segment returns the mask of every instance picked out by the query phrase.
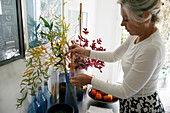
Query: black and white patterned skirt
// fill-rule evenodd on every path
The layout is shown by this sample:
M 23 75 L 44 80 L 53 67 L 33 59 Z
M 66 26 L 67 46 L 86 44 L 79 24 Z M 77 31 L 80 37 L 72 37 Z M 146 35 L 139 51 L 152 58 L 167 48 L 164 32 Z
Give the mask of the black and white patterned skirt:
M 143 97 L 133 97 L 126 99 L 119 99 L 120 105 L 120 113 L 165 113 L 165 111 L 162 103 L 161 102 L 161 101 L 157 92 L 155 92 L 155 93 L 149 96 Z

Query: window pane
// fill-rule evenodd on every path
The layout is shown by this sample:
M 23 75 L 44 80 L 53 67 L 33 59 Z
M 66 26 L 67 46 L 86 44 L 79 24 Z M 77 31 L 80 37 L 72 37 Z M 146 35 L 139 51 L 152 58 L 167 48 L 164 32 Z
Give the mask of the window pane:
M 34 47 L 39 45 L 36 44 L 39 43 L 46 44 L 48 41 L 44 39 L 43 40 L 39 34 L 40 30 L 43 29 L 40 25 L 40 18 L 39 20 L 40 16 L 41 16 L 47 20 L 49 22 L 56 14 L 57 16 L 61 15 L 61 0 L 27 0 L 26 2 L 27 18 L 27 23 L 28 39 L 29 45 Z
M 16 5 L 16 0 L 0 0 L 0 61 L 3 61 L 20 55 L 19 45 L 19 41 L 18 24 L 17 12 Z

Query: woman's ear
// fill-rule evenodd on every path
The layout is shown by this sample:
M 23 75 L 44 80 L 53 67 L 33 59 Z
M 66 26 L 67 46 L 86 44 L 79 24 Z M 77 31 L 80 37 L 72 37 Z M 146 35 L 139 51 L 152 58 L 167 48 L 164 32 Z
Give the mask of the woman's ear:
M 145 24 L 148 24 L 151 20 L 151 14 L 147 11 L 146 10 L 143 14 L 143 17 L 146 18 Z

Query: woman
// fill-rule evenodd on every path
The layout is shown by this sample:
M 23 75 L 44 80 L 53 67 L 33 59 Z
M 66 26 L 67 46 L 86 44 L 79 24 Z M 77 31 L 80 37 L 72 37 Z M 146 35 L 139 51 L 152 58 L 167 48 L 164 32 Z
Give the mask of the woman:
M 124 79 L 121 85 L 107 83 L 96 78 L 92 78 L 91 76 L 84 74 L 77 74 L 76 77 L 70 77 L 70 80 L 73 85 L 80 86 L 88 84 L 92 84 L 92 87 L 118 97 L 120 98 L 120 113 L 129 113 L 133 112 L 140 113 L 165 113 L 164 109 L 156 90 L 158 80 L 159 72 L 164 62 L 165 56 L 165 48 L 163 42 L 162 42 L 160 33 L 155 24 L 158 20 L 158 15 L 160 11 L 161 1 L 159 0 L 119 0 L 118 2 L 121 6 L 121 15 L 123 19 L 121 25 L 124 26 L 130 35 L 124 43 L 113 52 L 102 52 L 92 51 L 75 46 L 72 46 L 71 52 L 89 57 L 93 59 L 99 59 L 108 62 L 115 62 L 122 59 L 122 68 L 124 72 Z

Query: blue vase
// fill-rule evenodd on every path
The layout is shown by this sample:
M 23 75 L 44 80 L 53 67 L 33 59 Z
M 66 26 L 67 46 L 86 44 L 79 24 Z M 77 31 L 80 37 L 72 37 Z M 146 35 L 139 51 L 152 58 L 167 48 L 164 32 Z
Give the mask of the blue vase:
M 69 74 L 65 75 L 66 81 L 66 92 L 65 99 L 65 103 L 71 105 L 74 109 L 74 113 L 79 113 L 77 102 L 76 97 L 76 91 L 74 86 L 70 83 L 69 76 L 71 76 L 71 73 L 67 73 Z
M 36 99 L 36 95 L 34 95 L 36 94 L 32 95 L 32 102 L 29 104 L 28 109 L 28 113 L 40 113 L 40 105 Z
M 47 101 L 42 91 L 42 89 L 40 85 L 38 88 L 38 97 L 37 101 L 39 102 L 40 106 L 40 112 L 42 113 L 46 113 L 47 107 Z
M 44 96 L 47 100 L 47 111 L 53 104 L 53 97 L 51 93 L 48 89 L 48 85 L 47 81 L 44 81 Z
M 76 86 L 76 93 L 77 99 L 78 101 L 82 101 L 83 99 L 84 92 L 82 88 L 83 87 Z M 83 69 L 80 69 L 75 71 L 75 75 L 78 74 L 82 73 L 86 73 L 87 72 Z

